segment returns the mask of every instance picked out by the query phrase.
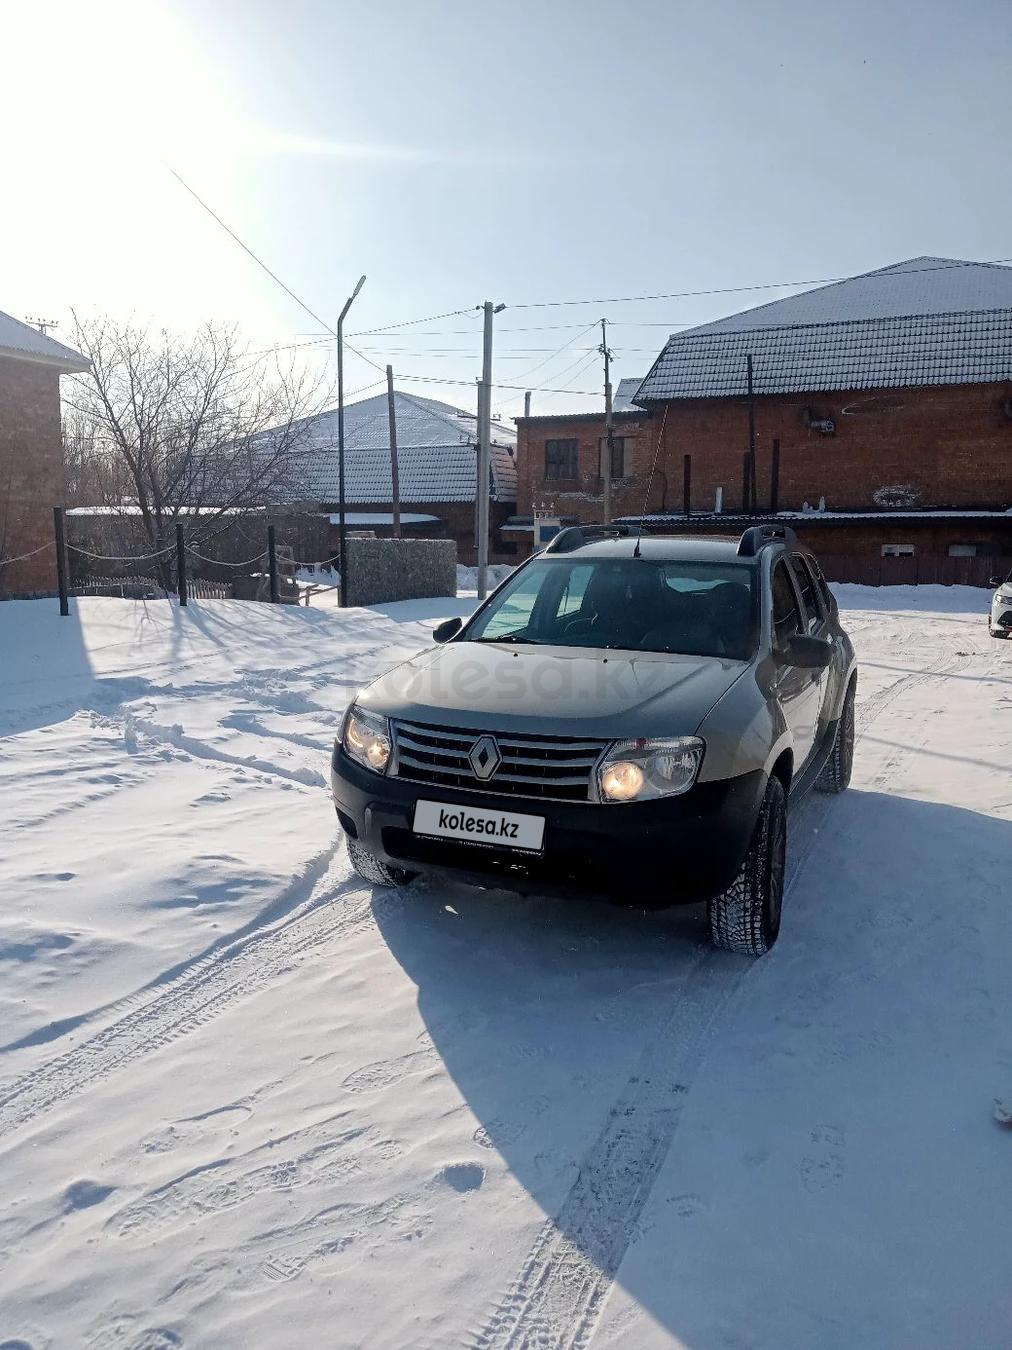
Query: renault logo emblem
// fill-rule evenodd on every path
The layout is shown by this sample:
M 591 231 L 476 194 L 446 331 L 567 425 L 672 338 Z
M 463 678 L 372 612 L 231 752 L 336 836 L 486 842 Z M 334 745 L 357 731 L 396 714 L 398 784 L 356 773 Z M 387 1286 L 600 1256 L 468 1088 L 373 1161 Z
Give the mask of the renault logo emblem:
M 468 759 L 474 774 L 477 778 L 484 781 L 489 779 L 494 773 L 501 763 L 501 755 L 495 740 L 491 735 L 484 735 L 475 742 L 468 755 Z

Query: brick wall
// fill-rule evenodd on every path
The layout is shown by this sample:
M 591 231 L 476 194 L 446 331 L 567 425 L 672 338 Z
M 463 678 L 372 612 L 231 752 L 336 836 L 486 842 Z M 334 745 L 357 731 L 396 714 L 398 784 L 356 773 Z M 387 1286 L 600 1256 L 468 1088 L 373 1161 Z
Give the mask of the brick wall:
M 1012 504 L 1012 419 L 1005 404 L 1012 396 L 1012 381 L 1007 386 L 981 385 L 756 398 L 757 479 L 760 509 L 768 508 L 772 441 L 779 437 L 781 448 L 779 508 L 799 509 L 805 500 L 814 506 L 823 495 L 830 510 L 875 510 L 874 492 L 884 486 L 909 485 L 917 492 L 920 507 L 969 507 L 1005 509 Z M 692 454 L 692 509 L 713 509 L 715 487 L 723 485 L 725 507 L 741 507 L 742 455 L 748 444 L 747 404 L 743 399 L 678 401 L 656 408 L 653 426 L 659 443 L 658 462 L 668 474 L 667 508 L 680 510 L 683 454 Z M 827 436 L 804 425 L 806 408 L 818 419 L 832 418 L 837 428 Z M 664 485 L 659 479 L 650 486 L 650 509 L 660 509 Z
M 52 507 L 64 503 L 66 490 L 61 435 L 59 373 L 52 367 L 32 362 L 0 357 L 0 558 L 17 556 L 49 542 L 53 538 Z M 22 563 L 0 567 L 0 595 L 50 591 L 56 588 L 55 553 L 51 548 Z
M 517 469 L 518 473 L 517 514 L 531 516 L 534 503 L 545 505 L 550 514 L 574 517 L 582 522 L 598 521 L 602 518 L 603 500 L 601 486 L 599 448 L 604 432 L 604 417 L 602 413 L 583 417 L 571 416 L 518 419 Z M 613 433 L 630 441 L 627 462 L 629 477 L 612 481 L 612 515 L 640 513 L 644 510 L 644 495 L 654 453 L 653 422 L 646 413 L 615 414 Z M 545 441 L 550 438 L 578 440 L 578 477 L 568 480 L 545 479 Z M 681 493 L 680 468 L 677 489 Z
M 1012 422 L 1007 401 L 1012 399 L 1012 381 L 1006 386 L 982 385 L 756 398 L 757 477 L 760 508 L 768 507 L 772 440 L 781 440 L 780 508 L 798 510 L 806 499 L 814 506 L 825 495 L 828 509 L 875 510 L 874 492 L 881 487 L 910 485 L 919 495 L 918 506 L 1006 508 L 1012 504 Z M 652 419 L 625 413 L 616 419 L 615 433 L 634 437 L 633 472 L 629 483 L 614 485 L 614 515 L 682 507 L 683 455 L 692 455 L 692 505 L 694 510 L 713 510 L 715 489 L 723 486 L 725 509 L 741 508 L 742 457 L 748 443 L 747 405 L 744 399 L 681 400 L 656 408 Z M 521 419 L 518 423 L 519 514 L 530 514 L 534 501 L 544 501 L 558 513 L 584 520 L 601 519 L 597 452 L 604 416 L 573 417 Z M 549 437 L 575 437 L 579 443 L 579 480 L 557 483 L 544 478 L 544 442 Z M 815 418 L 834 420 L 837 431 L 827 436 L 805 425 L 805 410 Z

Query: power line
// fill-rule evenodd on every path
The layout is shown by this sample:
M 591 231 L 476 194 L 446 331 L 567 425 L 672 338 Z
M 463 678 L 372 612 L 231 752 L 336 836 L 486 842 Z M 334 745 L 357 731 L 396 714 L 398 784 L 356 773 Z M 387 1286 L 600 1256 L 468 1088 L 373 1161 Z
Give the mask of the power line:
M 515 378 L 523 379 L 548 364 L 595 326 L 593 323 L 577 333 L 556 350 L 528 370 Z
M 280 278 L 227 224 L 165 159 L 161 161 L 172 175 L 198 203 L 266 274 L 290 296 L 309 316 L 332 336 L 336 337 L 335 331 L 293 291 Z M 367 364 L 385 374 L 385 368 L 362 353 L 345 340 L 345 346 Z
M 349 336 L 356 337 L 381 334 L 386 332 L 427 322 L 435 321 L 444 318 L 468 315 L 472 310 L 466 309 L 458 309 L 407 321 L 400 322 L 368 330 L 362 330 Z
M 333 330 L 303 301 L 279 277 L 225 222 L 164 158 L 162 162 L 171 174 L 198 203 L 272 280 L 277 284 L 316 322 L 333 335 Z
M 560 388 L 540 391 L 546 393 L 550 396 L 560 393 L 575 393 L 580 392 L 571 389 L 572 383 L 588 370 L 596 361 L 600 351 L 596 348 L 588 356 L 584 358 L 568 383 Z M 602 391 L 596 390 L 595 396 L 600 395 Z
M 785 281 L 687 291 L 619 297 L 511 303 L 510 309 L 560 307 L 581 305 L 644 302 L 680 298 L 704 297 L 713 295 L 739 293 L 770 289 L 825 285 L 857 279 L 853 276 L 833 276 L 814 279 Z M 972 266 L 994 266 L 1012 263 L 1012 257 L 991 260 L 975 261 L 954 261 L 927 267 L 889 270 L 888 275 L 892 276 L 948 270 Z M 857 275 L 872 276 L 875 272 Z
M 552 388 L 524 385 L 493 383 L 492 387 L 496 389 L 539 392 L 544 393 L 570 393 L 583 396 L 596 397 L 601 396 L 601 390 L 588 391 L 565 388 Z M 457 386 L 466 387 L 473 390 L 475 386 L 473 381 L 449 379 L 429 376 L 402 374 L 397 375 L 397 381 L 408 381 L 434 383 L 438 385 Z

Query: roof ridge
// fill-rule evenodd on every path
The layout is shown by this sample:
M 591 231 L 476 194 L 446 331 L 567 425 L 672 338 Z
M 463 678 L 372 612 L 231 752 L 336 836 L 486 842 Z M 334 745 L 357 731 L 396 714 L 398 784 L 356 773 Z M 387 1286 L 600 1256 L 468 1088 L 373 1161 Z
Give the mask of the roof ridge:
M 718 324 L 723 324 L 735 319 L 757 314 L 759 311 L 780 305 L 787 301 L 818 295 L 869 278 L 888 275 L 899 275 L 948 270 L 956 270 L 967 267 L 990 267 L 996 270 L 1012 271 L 1011 267 L 990 262 L 981 263 L 973 260 L 951 259 L 933 255 L 919 255 L 914 257 L 837 280 L 797 291 L 793 294 L 772 299 L 740 311 L 736 311 L 679 333 L 671 334 L 669 339 L 681 336 L 687 336 Z M 938 264 L 937 266 L 919 267 L 910 265 L 924 262 Z
M 916 320 L 933 321 L 940 319 L 954 319 L 969 316 L 978 317 L 1012 313 L 1012 305 L 982 309 L 943 310 L 892 315 L 868 316 L 843 319 L 826 319 L 800 323 L 796 322 L 744 328 L 723 328 L 711 333 L 705 332 L 713 325 L 702 325 L 695 329 L 671 334 L 664 348 L 685 338 L 756 335 L 780 331 L 835 327 L 864 324 L 883 324 Z
M 394 391 L 399 393 L 416 407 L 450 426 L 454 425 L 453 419 L 441 410 L 437 411 L 430 406 L 434 403 L 439 403 L 439 400 L 427 400 L 420 396 L 409 394 L 404 391 Z M 458 409 L 457 412 L 469 417 L 474 416 L 463 409 Z M 454 405 L 442 405 L 451 408 Z

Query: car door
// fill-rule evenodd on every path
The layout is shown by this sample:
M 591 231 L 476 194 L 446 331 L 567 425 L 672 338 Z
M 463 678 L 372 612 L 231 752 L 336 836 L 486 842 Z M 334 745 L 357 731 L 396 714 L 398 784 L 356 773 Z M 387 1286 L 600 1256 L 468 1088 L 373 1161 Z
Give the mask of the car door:
M 790 564 L 801 602 L 802 616 L 807 626 L 804 630 L 810 635 L 826 640 L 832 640 L 828 613 L 819 595 L 814 576 L 807 560 L 802 554 L 790 554 Z M 821 671 L 812 671 L 813 682 L 818 688 L 815 734 L 814 739 L 817 743 L 828 723 L 828 711 L 833 702 L 830 696 L 832 684 L 838 673 L 832 665 Z
M 821 705 L 820 672 L 798 667 L 780 660 L 775 685 L 777 697 L 794 742 L 795 774 L 803 769 L 812 755 L 816 741 Z M 772 638 L 775 653 L 786 653 L 794 637 L 807 633 L 807 622 L 791 569 L 785 559 L 781 558 L 775 563 L 772 578 Z

